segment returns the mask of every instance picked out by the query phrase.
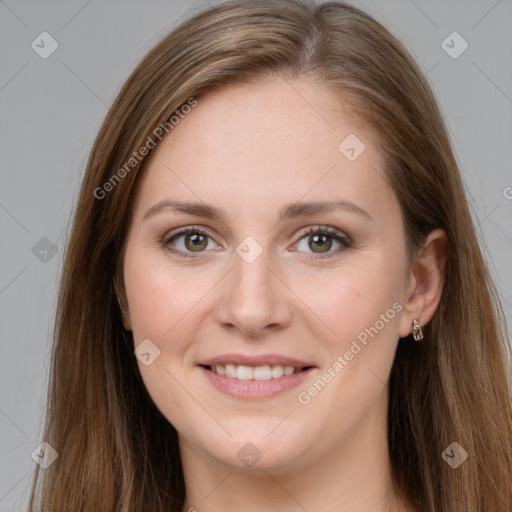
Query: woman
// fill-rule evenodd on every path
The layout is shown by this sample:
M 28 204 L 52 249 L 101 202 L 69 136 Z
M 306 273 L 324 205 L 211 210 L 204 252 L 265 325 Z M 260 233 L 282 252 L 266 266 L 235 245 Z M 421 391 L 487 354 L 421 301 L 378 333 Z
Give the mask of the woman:
M 66 255 L 60 292 L 44 440 L 60 454 L 43 475 L 40 499 L 35 497 L 39 473 L 34 478 L 30 509 L 154 511 L 282 510 L 504 512 L 512 507 L 512 421 L 509 354 L 501 308 L 476 238 L 459 173 L 435 99 L 422 74 L 399 42 L 382 26 L 360 10 L 334 1 L 317 5 L 294 1 L 234 1 L 215 6 L 183 23 L 151 50 L 124 85 L 108 114 L 91 151 Z

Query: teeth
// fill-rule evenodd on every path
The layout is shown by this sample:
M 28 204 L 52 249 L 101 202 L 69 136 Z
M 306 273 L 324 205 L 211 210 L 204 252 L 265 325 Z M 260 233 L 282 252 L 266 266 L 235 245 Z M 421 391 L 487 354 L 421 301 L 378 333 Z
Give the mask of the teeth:
M 236 378 L 240 380 L 267 380 L 274 379 L 300 372 L 303 368 L 296 368 L 292 366 L 272 365 L 264 365 L 255 367 L 240 365 L 228 364 L 226 365 L 215 365 L 210 367 L 212 371 L 230 378 Z
M 226 365 L 225 366 L 225 373 L 226 377 L 232 378 L 236 378 L 237 374 L 236 366 L 232 364 L 228 364 Z M 218 364 L 215 368 L 217 369 L 219 365 Z M 220 373 L 222 372 L 217 372 Z
M 265 365 L 263 366 L 255 367 L 253 370 L 253 379 L 256 380 L 270 380 L 272 377 L 272 369 L 270 365 Z

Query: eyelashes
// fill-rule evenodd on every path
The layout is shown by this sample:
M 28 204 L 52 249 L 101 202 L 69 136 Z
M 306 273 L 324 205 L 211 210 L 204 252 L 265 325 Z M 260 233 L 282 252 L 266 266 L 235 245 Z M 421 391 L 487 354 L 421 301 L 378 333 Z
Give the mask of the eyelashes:
M 184 228 L 180 228 L 165 235 L 159 242 L 165 249 L 177 256 L 185 258 L 195 258 L 202 257 L 207 250 L 209 240 L 212 240 L 208 232 L 199 226 L 192 226 Z M 317 248 L 320 244 L 333 241 L 341 246 L 336 250 L 327 252 L 311 252 L 306 258 L 314 260 L 334 257 L 352 247 L 352 242 L 350 238 L 342 232 L 335 228 L 328 226 L 318 226 L 314 227 L 309 227 L 298 235 L 299 239 L 294 245 L 298 245 L 306 237 L 306 245 L 313 243 Z M 173 244 L 182 237 L 189 241 L 192 241 L 193 246 L 199 247 L 203 245 L 206 240 L 207 243 L 205 250 L 193 251 L 187 250 L 186 246 L 182 249 L 177 249 Z M 295 252 L 306 252 L 301 250 L 291 249 Z M 332 242 L 326 247 L 331 250 Z
M 308 257 L 312 259 L 319 259 L 332 257 L 338 255 L 347 249 L 352 247 L 352 243 L 349 237 L 337 229 L 326 226 L 320 226 L 308 228 L 306 232 L 299 235 L 300 237 L 299 242 L 308 237 L 306 244 L 311 240 L 315 243 L 320 240 L 316 237 L 321 237 L 326 239 L 330 239 L 340 244 L 339 250 L 322 253 L 311 253 L 315 255 Z

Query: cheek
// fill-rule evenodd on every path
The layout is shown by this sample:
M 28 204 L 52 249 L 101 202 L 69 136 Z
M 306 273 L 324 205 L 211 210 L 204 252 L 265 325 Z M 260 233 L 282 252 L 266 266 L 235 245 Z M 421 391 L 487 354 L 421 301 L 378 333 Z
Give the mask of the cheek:
M 338 419 L 341 410 L 346 414 L 346 404 L 351 404 L 351 412 L 343 421 L 354 421 L 382 392 L 390 371 L 399 336 L 399 323 L 404 275 L 405 251 L 398 241 L 395 245 L 389 244 L 377 250 L 355 252 L 339 269 L 314 281 L 316 286 L 309 285 L 309 293 L 304 289 L 300 292 L 308 295 L 308 305 L 329 329 L 325 329 L 326 334 L 322 345 L 326 355 L 322 373 L 328 383 L 324 390 L 323 384 L 319 383 L 310 395 L 307 389 L 304 400 L 313 399 L 318 407 L 332 408 L 330 413 Z
M 146 254 L 142 249 L 126 255 L 125 262 L 125 282 L 130 308 L 130 315 L 135 343 L 144 338 L 153 338 L 165 344 L 168 339 L 178 339 L 176 332 L 190 315 L 194 316 L 194 308 L 200 297 L 204 295 L 210 286 L 206 280 L 197 278 L 197 269 L 172 266 L 160 255 L 150 251 Z M 180 347 L 173 342 L 174 349 Z
M 383 259 L 378 255 L 367 255 L 354 262 L 322 276 L 320 274 L 308 284 L 304 281 L 297 294 L 307 298 L 306 303 L 326 327 L 329 339 L 340 348 L 348 341 L 356 338 L 361 332 L 377 323 L 379 330 L 389 331 L 388 327 L 392 325 L 398 333 L 396 305 L 393 310 L 393 305 L 401 297 L 402 275 L 399 265 L 391 266 L 388 259 Z M 385 316 L 385 330 L 380 320 L 381 315 Z
M 165 260 L 152 251 L 136 250 L 130 253 L 127 249 L 124 265 L 125 273 L 125 285 L 129 303 L 131 324 L 135 348 L 150 339 L 154 346 L 149 345 L 151 354 L 150 364 L 145 365 L 142 358 L 137 357 L 137 365 L 145 387 L 153 402 L 163 415 L 179 430 L 187 426 L 180 423 L 181 415 L 176 413 L 190 408 L 190 397 L 183 383 L 188 382 L 187 351 L 193 337 L 194 327 L 198 324 L 196 316 L 198 308 L 194 307 L 199 299 L 206 291 L 206 285 L 193 278 L 193 269 L 181 271 L 170 267 Z M 152 352 L 155 345 L 159 352 Z
M 402 307 L 399 301 L 403 275 L 400 256 L 396 253 L 394 263 L 390 264 L 389 254 L 375 253 L 360 255 L 357 264 L 347 265 L 342 269 L 316 282 L 317 286 L 310 286 L 308 305 L 329 328 L 323 338 L 324 364 L 319 373 L 317 380 L 300 389 L 297 399 L 304 411 L 316 411 L 320 416 L 322 412 L 329 418 L 328 422 L 343 431 L 351 430 L 377 403 L 382 404 L 386 383 L 391 368 L 398 339 L 399 318 Z M 304 288 L 301 293 L 307 293 Z

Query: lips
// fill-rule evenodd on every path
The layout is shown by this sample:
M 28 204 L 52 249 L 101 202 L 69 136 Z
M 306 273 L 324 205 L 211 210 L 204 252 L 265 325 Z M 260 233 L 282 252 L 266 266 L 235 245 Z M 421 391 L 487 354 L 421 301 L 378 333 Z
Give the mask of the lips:
M 251 356 L 240 354 L 225 354 L 202 361 L 198 364 L 201 366 L 211 366 L 232 364 L 238 366 L 245 366 L 256 367 L 266 365 L 273 365 L 290 366 L 296 368 L 303 368 L 315 366 L 312 362 L 303 361 L 298 359 L 274 354 L 266 354 Z
M 296 359 L 273 354 L 254 356 L 249 356 L 238 354 L 226 354 L 228 355 L 218 356 L 207 360 L 199 365 L 211 371 L 229 378 L 235 378 L 239 380 L 265 380 L 276 379 L 296 373 L 298 373 L 313 366 L 312 364 Z
M 230 395 L 242 398 L 266 398 L 297 385 L 317 367 L 311 363 L 293 358 L 272 354 L 253 356 L 249 356 L 238 354 L 227 354 L 206 360 L 198 364 L 209 381 L 218 389 Z

